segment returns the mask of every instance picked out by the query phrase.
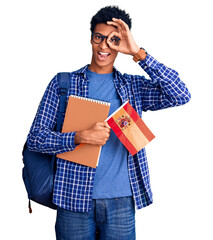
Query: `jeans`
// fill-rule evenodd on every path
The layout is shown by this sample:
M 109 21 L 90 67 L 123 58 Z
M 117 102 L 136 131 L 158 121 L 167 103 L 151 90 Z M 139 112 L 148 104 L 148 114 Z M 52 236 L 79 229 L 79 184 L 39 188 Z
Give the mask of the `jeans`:
M 57 208 L 57 215 L 55 228 L 56 232 L 56 239 L 59 240 L 135 240 L 135 207 L 133 197 L 124 197 L 108 199 L 96 199 L 92 200 L 92 209 L 88 213 L 76 212 L 69 211 L 61 208 Z

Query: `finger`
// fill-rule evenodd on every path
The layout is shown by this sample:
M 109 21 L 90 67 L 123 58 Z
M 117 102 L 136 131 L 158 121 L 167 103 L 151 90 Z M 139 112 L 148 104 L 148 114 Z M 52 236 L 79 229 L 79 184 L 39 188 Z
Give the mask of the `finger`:
M 105 128 L 105 123 L 103 122 L 98 122 L 94 125 L 98 128 L 96 129 L 101 129 Z
M 128 32 L 129 28 L 128 25 L 121 19 L 112 18 L 113 21 L 119 24 L 121 25 L 119 26 L 121 26 L 123 30 L 127 30 Z
M 119 38 L 120 40 L 122 38 L 122 34 L 118 32 L 112 32 L 108 35 L 107 40 L 111 41 L 110 40 L 111 38 L 115 36 Z
M 101 126 L 102 127 L 110 131 L 111 128 L 107 122 L 100 122 Z
M 115 36 L 119 38 L 121 41 L 122 35 L 120 33 L 116 32 L 111 32 L 113 33 L 110 33 L 107 39 L 107 42 L 110 47 L 111 48 L 115 50 L 118 50 L 119 46 L 119 42 L 116 46 L 112 41 L 111 43 L 111 38 L 113 38 Z
M 119 47 L 119 46 L 114 44 L 109 40 L 107 40 L 107 44 L 109 45 L 109 49 L 110 48 L 113 50 L 118 51 Z
M 105 123 L 105 127 L 109 129 L 111 129 L 111 128 L 107 122 L 103 122 Z
M 121 22 L 119 22 L 117 18 L 112 18 L 112 21 L 110 21 L 111 25 L 112 25 L 116 26 L 119 30 L 120 31 L 125 30 L 123 24 L 122 26 Z
M 107 21 L 108 26 L 109 25 L 112 25 L 118 28 L 119 31 L 122 31 L 122 28 L 120 24 L 116 22 L 112 21 Z
M 110 130 L 110 127 L 107 122 L 97 122 L 96 124 L 102 127 L 109 128 Z

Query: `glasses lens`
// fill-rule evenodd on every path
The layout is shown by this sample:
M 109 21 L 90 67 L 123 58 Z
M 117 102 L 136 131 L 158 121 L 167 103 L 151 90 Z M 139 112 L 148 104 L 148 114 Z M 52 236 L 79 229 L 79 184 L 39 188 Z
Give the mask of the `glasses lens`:
M 114 36 L 110 39 L 111 43 L 114 43 L 112 44 L 117 45 L 118 44 L 120 39 L 118 37 Z
M 92 38 L 95 43 L 99 44 L 103 41 L 103 37 L 98 33 L 95 33 L 95 35 L 94 33 Z

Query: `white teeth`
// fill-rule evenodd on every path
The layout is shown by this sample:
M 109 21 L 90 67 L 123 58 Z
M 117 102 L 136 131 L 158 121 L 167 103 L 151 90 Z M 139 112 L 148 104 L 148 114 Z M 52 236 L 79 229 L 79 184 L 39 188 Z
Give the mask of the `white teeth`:
M 106 53 L 98 52 L 102 55 L 109 55 L 109 53 Z

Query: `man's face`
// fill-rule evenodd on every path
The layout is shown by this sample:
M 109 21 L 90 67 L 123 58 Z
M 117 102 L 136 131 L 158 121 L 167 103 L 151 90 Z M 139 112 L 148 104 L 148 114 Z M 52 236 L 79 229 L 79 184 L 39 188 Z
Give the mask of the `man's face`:
M 90 66 L 90 70 L 91 70 L 98 73 L 105 73 L 112 72 L 113 68 L 113 65 L 118 53 L 118 52 L 110 48 L 108 44 L 107 45 L 107 40 L 106 38 L 99 44 L 97 44 L 92 41 L 92 38 L 91 41 L 93 54 L 92 57 L 92 61 Z M 101 24 L 97 24 L 95 29 L 94 32 L 95 33 L 100 33 L 105 36 L 109 36 L 110 33 L 115 31 L 118 32 L 117 28 L 114 27 L 103 23 L 99 23 Z

